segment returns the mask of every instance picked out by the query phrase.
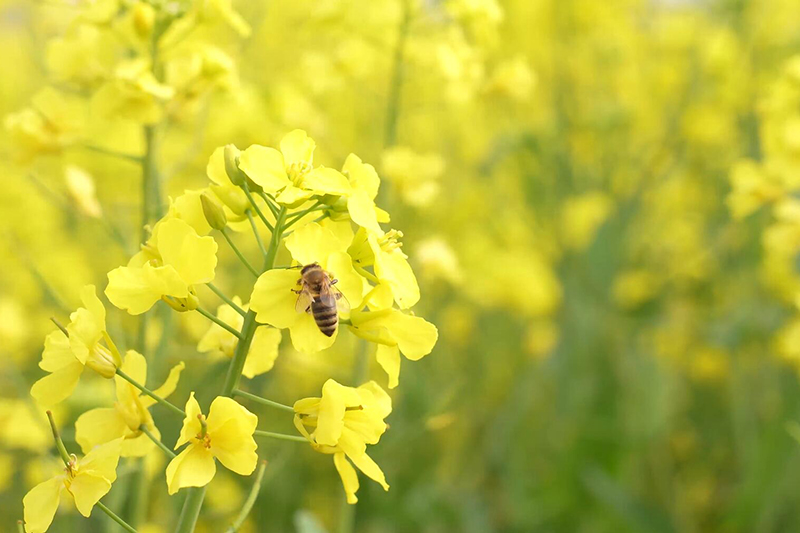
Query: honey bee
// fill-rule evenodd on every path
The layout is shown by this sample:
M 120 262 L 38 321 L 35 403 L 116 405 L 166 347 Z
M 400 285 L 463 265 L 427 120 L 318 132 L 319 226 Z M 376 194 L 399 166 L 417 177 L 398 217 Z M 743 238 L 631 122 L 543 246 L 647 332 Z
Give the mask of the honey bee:
M 316 324 L 323 334 L 330 337 L 335 333 L 339 319 L 338 315 L 339 311 L 345 311 L 349 308 L 346 299 L 340 291 L 334 286 L 338 280 L 331 274 L 322 269 L 318 263 L 312 263 L 301 267 L 301 279 L 297 281 L 301 288 L 294 291 L 299 294 L 295 308 L 297 312 L 304 312 L 312 314 Z

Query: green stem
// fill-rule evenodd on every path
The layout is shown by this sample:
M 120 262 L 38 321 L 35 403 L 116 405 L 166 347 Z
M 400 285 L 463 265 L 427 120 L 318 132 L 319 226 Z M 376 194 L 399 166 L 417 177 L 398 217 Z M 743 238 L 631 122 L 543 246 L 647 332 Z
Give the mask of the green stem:
M 17 529 L 18 533 L 25 533 L 24 527 L 24 523 L 22 520 L 18 520 L 17 523 Z
M 181 409 L 163 398 L 159 396 L 149 389 L 136 381 L 120 369 L 118 368 L 116 372 L 117 374 L 145 394 L 171 410 L 182 418 L 186 418 L 186 413 Z
M 411 20 L 411 9 L 409 4 L 409 0 L 401 0 L 403 13 L 399 28 L 398 38 L 394 52 L 392 76 L 389 91 L 389 97 L 387 103 L 385 133 L 384 143 L 387 148 L 393 146 L 396 142 L 403 81 L 404 69 L 404 60 L 405 48 L 409 27 Z
M 284 228 L 287 229 L 308 214 L 315 211 L 324 210 L 328 208 L 325 206 L 321 206 L 322 201 L 316 201 L 318 202 L 307 209 L 293 214 L 288 218 L 288 221 Z
M 210 282 L 206 284 L 209 288 L 213 292 L 228 305 L 241 315 L 244 316 L 246 315 L 246 311 L 245 311 L 231 299 L 229 298 L 219 289 Z
M 290 406 L 261 397 L 238 389 L 234 389 L 232 393 L 234 397 L 238 396 L 265 405 L 294 413 L 294 408 Z
M 278 208 L 274 199 L 271 195 L 269 195 L 260 190 L 259 195 L 263 199 L 273 215 L 276 219 L 279 212 L 279 208 Z
M 266 250 L 264 246 L 263 241 L 259 232 L 257 226 L 250 210 L 246 210 L 247 215 L 254 235 L 256 239 L 258 246 L 263 256 L 266 256 Z M 274 231 L 274 228 L 271 228 L 271 231 Z
M 239 259 L 244 265 L 254 276 L 258 277 L 258 273 L 247 260 L 239 250 L 233 242 L 226 228 L 222 228 L 221 232 L 223 236 Z
M 199 307 L 195 310 L 239 339 L 240 337 L 241 339 L 240 332 L 212 314 L 202 308 Z
M 265 260 L 263 271 L 269 270 L 273 268 L 281 238 L 285 229 L 284 225 L 287 213 L 286 207 L 281 207 L 276 218 L 276 222 L 275 231 L 273 231 L 271 237 Z
M 162 452 L 170 459 L 174 459 L 177 455 L 171 450 L 144 425 L 140 426 L 140 430 L 151 439 Z
M 82 147 L 87 150 L 106 155 L 139 164 L 143 161 L 143 157 L 138 155 L 128 154 L 109 149 L 99 146 L 91 144 L 83 144 Z
M 267 463 L 266 461 L 262 461 L 260 464 L 256 474 L 255 480 L 250 492 L 239 514 L 234 522 L 226 531 L 226 533 L 236 533 L 242 525 L 252 509 L 256 501 L 259 494 Z
M 265 437 L 277 439 L 290 441 L 308 443 L 309 441 L 305 437 L 272 432 L 268 431 L 261 430 L 257 430 L 254 432 L 254 436 Z
M 56 424 L 51 411 L 49 409 L 46 413 L 50 424 L 55 444 L 60 456 L 66 465 L 69 465 L 71 459 L 65 447 L 61 438 Z
M 268 221 L 263 213 L 258 206 L 248 186 L 246 180 L 242 186 L 243 190 L 255 212 L 270 231 L 274 231 L 273 225 Z
M 222 395 L 231 397 L 234 389 L 237 387 L 252 340 L 253 336 L 258 325 L 255 320 L 256 314 L 254 311 L 250 310 L 245 316 L 240 336 L 224 382 Z
M 203 502 L 205 494 L 205 487 L 193 487 L 186 490 L 187 494 L 179 520 L 175 533 L 193 533 L 196 525 Z
M 130 533 L 137 533 L 135 529 L 112 511 L 101 502 L 97 501 L 96 506 L 118 524 L 126 531 Z

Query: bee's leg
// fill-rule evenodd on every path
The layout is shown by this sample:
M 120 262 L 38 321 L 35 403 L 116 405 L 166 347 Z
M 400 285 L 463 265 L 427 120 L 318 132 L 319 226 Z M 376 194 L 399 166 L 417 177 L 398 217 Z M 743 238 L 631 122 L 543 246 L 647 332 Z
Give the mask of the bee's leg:
M 336 285 L 334 284 L 338 283 L 338 279 L 333 278 L 330 282 L 330 285 Z

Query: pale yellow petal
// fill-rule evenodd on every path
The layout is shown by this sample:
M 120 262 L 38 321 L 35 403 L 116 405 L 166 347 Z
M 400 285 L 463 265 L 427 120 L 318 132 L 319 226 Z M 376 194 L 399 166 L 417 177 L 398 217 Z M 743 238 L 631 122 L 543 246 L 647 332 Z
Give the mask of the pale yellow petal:
M 276 193 L 291 184 L 285 169 L 284 157 L 278 150 L 258 145 L 252 145 L 241 153 L 239 163 L 239 168 L 254 182 L 260 186 L 268 193 Z
M 363 277 L 357 272 L 353 266 L 351 258 L 345 251 L 331 253 L 326 264 L 326 269 L 334 276 L 337 281 L 336 288 L 343 294 L 351 308 L 356 309 L 361 307 L 366 285 Z
M 273 269 L 262 274 L 255 283 L 249 307 L 257 313 L 256 320 L 260 323 L 269 324 L 278 328 L 285 328 L 293 325 L 300 315 L 294 310 L 298 295 L 292 291 L 299 288 L 300 272 L 295 269 Z
M 432 351 L 438 339 L 438 331 L 436 326 L 419 317 L 396 312 L 385 323 L 391 334 L 398 344 L 400 350 L 405 357 L 413 361 L 420 359 Z
M 179 489 L 186 487 L 199 487 L 207 485 L 214 477 L 216 469 L 215 462 L 211 451 L 200 444 L 192 444 L 170 461 L 166 469 L 166 477 L 169 495 L 177 493 Z
M 158 235 L 158 249 L 165 264 L 173 266 L 185 283 L 189 285 L 211 282 L 214 278 L 217 259 L 216 255 L 218 246 L 215 240 L 211 236 L 200 237 L 195 230 L 184 221 L 177 219 L 169 219 L 161 225 Z
M 64 488 L 64 484 L 62 476 L 58 476 L 41 483 L 32 488 L 23 499 L 25 530 L 29 533 L 43 533 L 49 529 L 59 505 L 61 492 Z
M 156 395 L 165 398 L 171 395 L 175 390 L 179 381 L 181 374 L 185 367 L 185 362 L 180 362 L 171 368 L 167 378 L 162 385 L 153 391 Z M 147 407 L 154 404 L 156 400 L 144 395 L 141 398 L 142 403 Z
M 77 361 L 71 350 L 69 340 L 65 334 L 59 329 L 48 334 L 45 338 L 45 343 L 41 361 L 39 367 L 49 372 L 54 372 Z
M 352 187 L 365 192 L 368 199 L 374 200 L 378 193 L 380 183 L 380 179 L 375 169 L 372 165 L 363 163 L 359 157 L 351 153 L 346 159 L 343 167 L 343 171 L 349 178 Z
M 116 408 L 97 408 L 86 412 L 79 416 L 75 423 L 75 438 L 84 453 L 90 452 L 94 447 L 124 436 L 125 433 L 128 428 L 124 419 Z
M 373 200 L 369 198 L 368 194 L 362 190 L 356 190 L 349 194 L 347 201 L 347 207 L 350 217 L 354 223 L 362 227 L 375 234 L 382 235 L 383 231 L 378 222 Z
M 108 273 L 108 284 L 105 293 L 111 303 L 121 309 L 127 310 L 130 314 L 137 315 L 145 312 L 164 295 L 169 295 L 180 298 L 185 298 L 188 294 L 188 285 L 172 266 L 154 267 L 149 263 L 145 263 L 142 267 L 120 267 Z
M 334 463 L 342 481 L 346 495 L 348 504 L 355 504 L 358 500 L 356 493 L 359 488 L 359 483 L 356 471 L 353 467 L 347 460 L 344 453 L 339 452 L 334 454 L 333 455 Z
M 78 383 L 80 376 L 83 371 L 84 367 L 79 361 L 75 360 L 74 362 L 42 378 L 33 384 L 31 390 L 31 394 L 38 403 L 43 407 L 49 407 L 62 401 L 71 395 Z
M 72 481 L 68 489 L 74 498 L 76 507 L 81 514 L 85 517 L 90 517 L 93 506 L 111 490 L 111 482 L 101 476 L 90 473 L 79 472 L 77 476 Z
M 267 372 L 272 369 L 278 354 L 279 345 L 281 341 L 281 330 L 262 326 L 257 329 L 253 337 L 252 343 L 246 359 L 242 373 L 246 378 L 252 378 Z
M 239 422 L 243 431 L 247 434 L 252 435 L 257 426 L 258 420 L 257 416 L 251 412 L 245 407 L 229 397 L 219 396 L 212 401 L 207 420 L 208 431 L 209 435 L 214 435 L 231 420 L 235 420 Z
M 116 481 L 116 470 L 119 460 L 121 449 L 123 439 L 119 438 L 100 445 L 94 448 L 81 459 L 79 463 L 79 471 L 89 473 L 102 477 L 110 482 Z
M 386 373 L 388 377 L 388 388 L 392 389 L 398 386 L 401 362 L 399 347 L 395 346 L 389 346 L 378 344 L 376 354 L 376 360 Z
M 346 252 L 346 248 L 342 247 L 335 235 L 329 230 L 324 228 L 317 223 L 310 223 L 296 230 L 286 239 L 285 243 L 286 247 L 292 255 L 293 259 L 303 265 L 319 262 L 325 268 L 328 258 L 332 253 L 339 252 Z
M 318 444 L 336 446 L 341 435 L 344 424 L 344 417 L 347 406 L 343 392 L 344 387 L 333 380 L 329 378 L 323 386 L 322 391 L 322 398 L 319 404 L 319 411 L 315 439 Z
M 386 492 L 390 488 L 385 479 L 385 475 L 377 464 L 366 454 L 366 453 L 356 456 L 348 456 L 355 466 L 370 478 L 379 483 Z
M 174 449 L 178 448 L 185 443 L 189 441 L 202 431 L 202 427 L 198 417 L 202 412 L 199 404 L 195 398 L 194 392 L 191 392 L 184 409 L 186 414 L 179 437 L 175 445 Z
M 315 149 L 315 142 L 309 137 L 305 131 L 297 129 L 292 131 L 284 136 L 280 143 L 281 152 L 284 158 L 286 166 L 292 165 L 294 163 L 312 163 L 313 159 L 313 153 Z
M 310 354 L 318 352 L 328 348 L 333 345 L 338 335 L 339 327 L 331 337 L 324 335 L 319 329 L 311 315 L 307 313 L 297 314 L 297 320 L 289 327 L 291 340 L 295 349 L 303 353 Z
M 209 431 L 211 438 L 211 450 L 214 456 L 228 469 L 241 475 L 249 475 L 254 471 L 258 461 L 258 457 L 256 453 L 257 445 L 253 437 L 254 426 L 240 419 L 229 419 L 223 426 L 216 428 L 213 434 Z
M 303 176 L 301 187 L 319 194 L 344 195 L 351 193 L 351 188 L 347 178 L 338 171 L 334 169 L 325 167 L 320 167 Z

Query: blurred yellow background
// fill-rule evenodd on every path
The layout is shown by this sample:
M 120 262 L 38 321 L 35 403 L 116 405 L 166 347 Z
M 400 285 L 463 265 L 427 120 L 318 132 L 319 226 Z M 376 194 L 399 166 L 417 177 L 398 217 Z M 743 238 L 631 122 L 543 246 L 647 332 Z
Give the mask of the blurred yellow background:
M 29 395 L 52 316 L 66 321 L 88 282 L 104 289 L 107 273 L 139 250 L 143 220 L 154 220 L 180 193 L 207 185 L 206 166 L 214 149 L 225 144 L 276 146 L 285 133 L 301 128 L 317 141 L 316 161 L 337 168 L 351 151 L 376 168 L 383 182 L 376 202 L 390 213 L 422 290 L 416 311 L 440 329 L 435 351 L 418 362 L 404 361 L 387 433 L 370 453 L 386 474 L 391 490 L 363 480 L 357 506 L 346 506 L 340 481 L 329 460 L 295 443 L 259 441 L 259 454 L 269 460 L 262 492 L 242 531 L 397 532 L 784 532 L 800 530 L 800 262 L 800 3 L 795 0 L 244 0 L 0 0 L 0 110 L 5 126 L 0 133 L 0 531 L 12 531 L 22 516 L 22 496 L 58 463 L 46 420 Z M 249 389 L 286 402 L 315 394 L 328 376 L 355 386 L 356 376 L 369 376 L 385 387 L 386 375 L 351 334 L 317 355 L 295 353 L 286 335 L 273 370 L 250 381 Z M 187 364 L 177 397 L 194 390 L 208 405 L 227 365 L 196 350 L 208 323 L 196 313 L 172 313 L 161 303 L 146 333 L 153 381 L 159 383 L 178 360 Z M 115 486 L 105 501 L 147 533 L 171 532 L 182 499 L 167 497 L 162 456 L 153 451 L 146 459 L 149 490 L 140 494 L 132 461 L 121 461 Z M 208 489 L 198 531 L 223 531 L 237 514 L 252 482 L 221 469 Z M 67 447 L 75 449 L 73 422 L 81 413 L 114 400 L 110 382 L 88 375 L 74 395 L 55 410 Z M 192 21 L 168 32 L 160 46 L 158 77 L 141 67 L 159 20 L 153 13 L 191 13 Z M 157 127 L 159 190 L 143 192 L 141 164 L 123 157 L 145 152 L 147 127 Z M 65 506 L 50 531 L 119 531 L 99 512 L 87 520 Z M 216 283 L 244 296 L 251 285 L 229 250 L 221 254 Z M 134 317 L 108 312 L 109 332 L 133 346 L 139 332 Z M 175 442 L 180 426 L 166 413 L 153 411 L 166 443 Z M 290 421 L 274 418 L 273 428 L 292 433 Z M 154 194 L 153 213 L 142 213 L 145 194 Z M 241 239 L 244 253 L 257 253 L 256 243 Z

